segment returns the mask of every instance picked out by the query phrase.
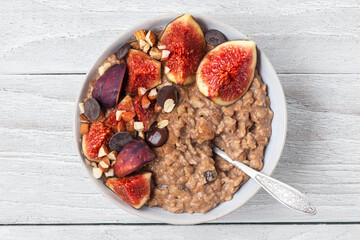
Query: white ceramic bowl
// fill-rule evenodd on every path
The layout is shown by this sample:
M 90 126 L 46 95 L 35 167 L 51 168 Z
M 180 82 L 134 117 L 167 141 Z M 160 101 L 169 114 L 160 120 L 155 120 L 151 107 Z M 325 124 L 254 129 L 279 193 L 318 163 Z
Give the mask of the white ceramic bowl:
M 251 199 L 260 188 L 252 178 L 236 192 L 232 200 L 223 203 L 205 214 L 175 214 L 156 207 L 151 208 L 145 207 L 139 210 L 134 209 L 127 204 L 104 184 L 102 180 L 95 179 L 92 174 L 92 168 L 86 165 L 84 156 L 81 152 L 81 143 L 79 114 L 78 103 L 82 101 L 85 96 L 88 89 L 88 85 L 95 76 L 97 69 L 108 56 L 115 52 L 139 29 L 153 29 L 163 27 L 180 15 L 167 15 L 148 20 L 125 31 L 102 53 L 86 76 L 79 94 L 77 100 L 74 123 L 74 130 L 79 157 L 90 177 L 102 193 L 115 204 L 121 208 L 131 213 L 156 221 L 174 224 L 194 224 L 206 222 L 219 218 L 237 209 Z M 285 142 L 286 134 L 287 122 L 286 103 L 282 87 L 277 75 L 272 65 L 264 53 L 258 47 L 258 69 L 263 80 L 268 86 L 268 92 L 271 102 L 271 108 L 274 113 L 274 117 L 272 121 L 272 135 L 265 151 L 264 166 L 261 172 L 268 175 L 272 173 L 278 162 Z M 223 32 L 228 40 L 243 39 L 248 39 L 247 36 L 232 27 L 205 17 L 193 15 L 197 22 L 206 29 L 217 29 Z

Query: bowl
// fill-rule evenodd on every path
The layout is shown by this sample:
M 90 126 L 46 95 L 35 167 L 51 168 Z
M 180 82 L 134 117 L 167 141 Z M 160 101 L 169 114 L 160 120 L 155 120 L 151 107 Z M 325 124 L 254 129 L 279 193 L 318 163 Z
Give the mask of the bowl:
M 106 49 L 97 60 L 86 76 L 77 99 L 74 123 L 74 130 L 77 149 L 78 154 L 87 172 L 101 193 L 111 200 L 114 204 L 130 213 L 149 219 L 161 222 L 173 224 L 196 224 L 210 221 L 221 217 L 235 210 L 243 205 L 253 197 L 260 188 L 255 181 L 251 179 L 240 188 L 234 195 L 232 200 L 219 204 L 218 206 L 206 213 L 199 213 L 189 214 L 187 213 L 177 214 L 166 211 L 161 208 L 155 207 L 150 208 L 144 207 L 139 210 L 134 209 L 126 203 L 106 186 L 101 179 L 95 179 L 92 174 L 92 168 L 87 165 L 84 157 L 81 151 L 81 142 L 79 112 L 78 105 L 86 95 L 88 89 L 88 85 L 95 76 L 97 69 L 108 56 L 115 52 L 126 42 L 133 36 L 134 32 L 140 29 L 156 29 L 163 28 L 179 15 L 167 15 L 165 16 L 155 17 L 126 30 L 111 44 Z M 282 87 L 275 70 L 263 51 L 258 47 L 258 60 L 257 67 L 263 80 L 268 86 L 268 92 L 271 102 L 271 108 L 274 113 L 274 117 L 272 121 L 272 135 L 266 148 L 264 158 L 264 165 L 261 172 L 267 175 L 271 175 L 277 164 L 281 155 L 286 136 L 287 120 L 286 103 Z M 248 39 L 247 36 L 232 27 L 209 18 L 201 16 L 193 15 L 197 22 L 205 29 L 217 29 L 223 32 L 228 40 L 243 39 Z

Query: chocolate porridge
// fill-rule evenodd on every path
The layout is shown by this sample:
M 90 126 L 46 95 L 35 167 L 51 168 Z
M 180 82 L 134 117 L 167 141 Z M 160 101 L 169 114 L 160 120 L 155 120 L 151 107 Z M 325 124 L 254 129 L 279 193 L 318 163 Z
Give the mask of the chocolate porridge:
M 221 158 L 213 155 L 212 148 L 213 144 L 220 147 L 234 160 L 238 160 L 257 170 L 261 170 L 263 166 L 264 150 L 271 135 L 271 122 L 273 114 L 270 108 L 270 102 L 265 84 L 261 81 L 260 75 L 256 74 L 252 84 L 243 98 L 229 106 L 218 106 L 201 94 L 195 84 L 184 87 L 178 87 L 180 98 L 178 106 L 170 113 L 160 113 L 158 120 L 168 119 L 169 138 L 166 144 L 158 148 L 154 148 L 157 159 L 148 165 L 147 169 L 153 173 L 156 186 L 153 191 L 148 206 L 159 206 L 171 212 L 180 213 L 185 212 L 192 213 L 197 212 L 204 213 L 210 210 L 222 202 L 230 200 L 234 194 L 249 178 L 246 174 Z

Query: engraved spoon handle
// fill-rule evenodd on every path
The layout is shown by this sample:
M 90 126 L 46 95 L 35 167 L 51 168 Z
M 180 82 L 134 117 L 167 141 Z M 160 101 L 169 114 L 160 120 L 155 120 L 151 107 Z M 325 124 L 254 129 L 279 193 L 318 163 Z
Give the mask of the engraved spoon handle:
M 271 177 L 265 175 L 253 169 L 242 163 L 237 161 L 233 161 L 227 154 L 218 148 L 214 146 L 213 150 L 216 154 L 240 169 L 253 179 L 271 195 L 277 200 L 284 205 L 299 212 L 311 214 L 316 215 L 316 209 L 311 204 L 307 197 L 301 193 L 297 190 Z

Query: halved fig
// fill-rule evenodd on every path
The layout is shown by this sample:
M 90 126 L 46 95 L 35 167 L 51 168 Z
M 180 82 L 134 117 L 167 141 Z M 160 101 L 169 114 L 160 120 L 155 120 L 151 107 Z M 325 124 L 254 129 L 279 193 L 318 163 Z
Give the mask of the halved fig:
M 125 91 L 129 95 L 136 95 L 139 87 L 143 87 L 147 90 L 151 89 L 155 87 L 161 83 L 161 63 L 153 59 L 145 53 L 139 50 L 130 49 L 128 53 L 126 61 L 128 74 L 128 80 Z
M 127 203 L 136 209 L 140 209 L 147 201 L 150 197 L 151 189 L 151 172 L 145 172 L 138 174 L 122 178 L 110 178 L 106 181 L 106 185 L 119 196 Z
M 169 80 L 180 85 L 186 85 L 195 81 L 196 71 L 202 58 L 206 52 L 206 44 L 203 33 L 200 26 L 191 15 L 185 14 L 177 18 L 167 25 L 159 41 L 159 45 L 166 45 L 166 50 L 170 51 L 170 55 L 168 59 L 165 63 L 165 67 L 170 69 L 166 75 Z
M 212 100 L 215 103 L 221 105 L 230 105 L 245 94 L 253 80 L 257 58 L 256 45 L 253 41 L 247 40 L 236 40 L 234 41 L 229 41 L 219 45 L 208 53 L 201 62 L 197 71 L 196 79 L 197 85 L 201 93 Z
M 92 97 L 96 99 L 103 107 L 108 108 L 112 108 L 116 106 L 121 90 L 122 84 L 124 77 L 126 69 L 126 64 L 125 63 L 121 64 L 118 64 L 111 67 L 96 81 L 92 94 Z
M 151 103 L 149 107 L 145 109 L 142 106 L 142 96 L 138 96 L 134 97 L 133 101 L 136 114 L 137 121 L 142 122 L 144 126 L 144 130 L 142 131 L 146 132 L 154 121 L 155 121 L 156 117 L 155 110 L 154 108 L 155 104 L 153 103 Z
M 94 161 L 98 162 L 102 159 L 98 157 L 99 150 L 103 144 L 106 144 L 112 135 L 112 131 L 101 122 L 99 121 L 95 121 L 90 124 L 90 127 L 89 132 L 82 137 L 82 148 L 84 156 L 88 159 Z
M 119 153 L 116 161 L 113 167 L 116 177 L 123 177 L 139 169 L 144 165 L 156 159 L 156 158 L 153 152 L 146 143 L 145 141 L 140 138 L 131 140 L 128 144 L 127 143 L 124 147 Z

